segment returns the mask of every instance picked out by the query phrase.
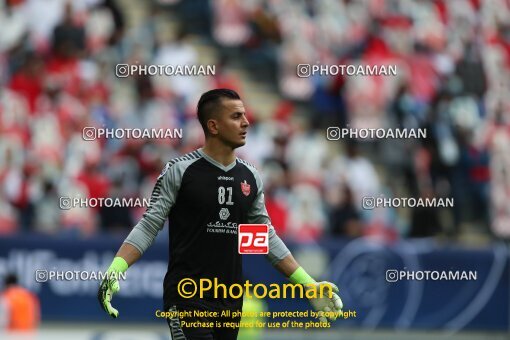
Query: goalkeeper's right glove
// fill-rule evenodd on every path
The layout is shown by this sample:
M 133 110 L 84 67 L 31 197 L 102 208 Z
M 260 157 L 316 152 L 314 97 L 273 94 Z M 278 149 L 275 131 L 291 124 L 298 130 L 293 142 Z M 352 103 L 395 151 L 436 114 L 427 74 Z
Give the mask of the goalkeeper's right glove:
M 118 310 L 112 307 L 111 302 L 113 294 L 117 293 L 120 289 L 119 281 L 118 279 L 119 273 L 124 273 L 128 269 L 128 265 L 126 261 L 121 257 L 115 257 L 107 272 L 106 276 L 103 280 L 99 288 L 98 293 L 98 299 L 101 306 L 112 318 L 117 318 L 119 314 Z

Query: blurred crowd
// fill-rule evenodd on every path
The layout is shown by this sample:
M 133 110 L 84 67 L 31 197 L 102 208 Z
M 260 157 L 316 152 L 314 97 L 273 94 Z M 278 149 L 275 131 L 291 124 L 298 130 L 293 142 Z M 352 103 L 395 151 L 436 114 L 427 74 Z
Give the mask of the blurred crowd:
M 510 2 L 503 0 L 483 1 L 340 1 L 242 0 L 140 2 L 107 0 L 7 0 L 0 10 L 0 234 L 31 232 L 55 235 L 90 236 L 102 232 L 127 233 L 142 215 L 145 208 L 120 207 L 59 209 L 59 197 L 149 197 L 158 174 L 168 160 L 201 146 L 204 137 L 196 116 L 196 103 L 202 92 L 215 87 L 235 88 L 246 99 L 241 78 L 229 66 L 233 54 L 245 69 L 267 76 L 268 86 L 278 86 L 280 103 L 270 115 L 257 113 L 257 103 L 246 101 L 251 124 L 247 145 L 239 150 L 242 157 L 258 166 L 265 184 L 266 204 L 276 229 L 285 238 L 307 241 L 330 235 L 345 237 L 372 235 L 393 239 L 404 236 L 424 237 L 444 233 L 459 234 L 463 225 L 472 225 L 486 233 L 510 236 L 510 98 L 504 95 L 510 93 Z M 217 51 L 215 77 L 114 76 L 116 63 L 167 64 L 199 64 L 202 59 L 194 43 L 199 38 Z M 427 128 L 426 140 L 327 141 L 325 133 L 327 126 Z M 324 77 L 298 78 L 295 65 L 300 64 L 397 64 L 398 76 Z M 87 141 L 82 138 L 83 127 L 112 128 L 183 128 L 183 138 L 169 140 L 103 139 Z M 362 196 L 454 197 L 455 209 L 362 209 Z M 307 114 L 296 114 L 304 107 Z
M 456 236 L 465 229 L 508 237 L 510 233 L 510 176 L 510 98 L 510 2 L 503 0 L 489 1 L 463 0 L 407 1 L 403 0 L 373 1 L 230 1 L 216 1 L 213 36 L 223 46 L 241 48 L 248 67 L 255 67 L 253 60 L 264 63 L 267 70 L 277 69 L 275 80 L 281 93 L 287 100 L 307 103 L 309 127 L 300 134 L 293 131 L 286 156 L 292 173 L 303 171 L 310 164 L 324 164 L 320 171 L 310 170 L 319 184 L 314 195 L 303 194 L 310 200 L 314 197 L 325 197 L 326 214 L 322 218 L 329 218 L 329 230 L 341 234 L 382 233 L 391 238 L 394 232 L 413 236 L 430 236 L 442 232 Z M 321 135 L 328 126 L 359 128 L 423 128 L 427 130 L 427 138 L 423 140 L 394 140 L 348 141 L 342 150 L 331 154 L 325 152 L 323 142 L 312 130 Z M 359 209 L 361 197 L 369 195 L 391 197 L 452 197 L 456 207 L 447 210 L 419 208 L 397 213 L 388 209 L 368 213 Z M 398 76 L 325 76 L 299 77 L 296 71 L 297 64 L 344 65 L 397 65 Z M 296 220 L 310 218 L 307 213 Z M 318 218 L 315 223 L 322 225 L 324 221 Z
M 1 81 L 0 94 L 0 230 L 3 234 L 30 231 L 59 235 L 76 235 L 89 236 L 101 231 L 126 231 L 131 229 L 145 209 L 122 207 L 60 209 L 60 197 L 119 198 L 149 197 L 156 178 L 166 161 L 198 145 L 195 122 L 191 119 L 192 104 L 204 89 L 214 86 L 214 79 L 207 83 L 201 79 L 177 77 L 155 80 L 144 77 L 117 79 L 114 72 L 116 63 L 170 63 L 175 60 L 183 64 L 196 62 L 196 51 L 182 40 L 183 33 L 169 37 L 159 36 L 155 10 L 142 8 L 135 2 L 127 3 L 129 9 L 142 17 L 128 27 L 126 9 L 114 1 L 29 1 L 7 1 L 1 9 L 0 58 Z M 186 138 L 182 140 L 165 140 L 107 139 L 87 141 L 82 138 L 83 127 L 110 128 L 186 128 Z

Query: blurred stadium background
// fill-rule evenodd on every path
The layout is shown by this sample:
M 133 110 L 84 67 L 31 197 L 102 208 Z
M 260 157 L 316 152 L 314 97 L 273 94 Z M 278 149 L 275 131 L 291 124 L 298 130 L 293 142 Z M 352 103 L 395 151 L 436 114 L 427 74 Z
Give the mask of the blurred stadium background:
M 336 321 L 329 330 L 265 330 L 251 338 L 280 339 L 357 339 L 494 338 L 507 339 L 510 328 L 510 249 L 510 0 L 365 1 L 333 0 L 310 1 L 272 0 L 170 0 L 148 1 L 122 0 L 5 0 L 0 8 L 0 280 L 12 271 L 18 275 L 21 285 L 36 293 L 41 302 L 42 322 L 37 332 L 24 338 L 73 339 L 157 339 L 169 337 L 165 321 L 154 317 L 154 311 L 161 307 L 162 281 L 168 256 L 166 229 L 130 274 L 114 304 L 120 310 L 121 319 L 110 321 L 96 303 L 97 282 L 35 282 L 34 269 L 104 270 L 125 236 L 143 213 L 144 208 L 59 208 L 59 197 L 150 197 L 153 184 L 167 160 L 201 146 L 203 133 L 195 117 L 195 106 L 201 93 L 221 86 L 238 90 L 246 105 L 251 123 L 247 145 L 239 150 L 242 157 L 255 164 L 263 175 L 268 209 L 276 229 L 311 275 L 338 283 L 346 309 L 356 310 L 359 317 Z M 398 76 L 345 77 L 341 76 L 298 78 L 296 64 L 396 64 Z M 216 66 L 216 75 L 207 77 L 115 76 L 116 63 L 165 64 L 207 64 Z M 425 140 L 326 140 L 326 128 L 331 126 L 365 128 L 426 128 L 429 134 Z M 81 131 L 87 126 L 109 128 L 183 128 L 183 139 L 168 140 L 102 139 L 84 142 Z M 387 197 L 453 197 L 455 208 L 362 210 L 361 197 L 383 195 Z M 477 281 L 406 281 L 389 284 L 384 278 L 386 269 L 431 270 L 477 270 Z M 284 282 L 262 258 L 246 257 L 245 274 L 252 282 Z M 268 310 L 308 309 L 304 301 L 265 301 Z

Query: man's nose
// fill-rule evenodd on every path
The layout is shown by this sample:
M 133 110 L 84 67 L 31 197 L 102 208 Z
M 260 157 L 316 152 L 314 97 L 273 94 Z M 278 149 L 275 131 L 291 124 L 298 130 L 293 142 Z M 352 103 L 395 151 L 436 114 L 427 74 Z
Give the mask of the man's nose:
M 248 127 L 250 124 L 246 116 L 243 116 L 243 118 L 244 118 L 242 123 L 243 125 L 243 127 Z

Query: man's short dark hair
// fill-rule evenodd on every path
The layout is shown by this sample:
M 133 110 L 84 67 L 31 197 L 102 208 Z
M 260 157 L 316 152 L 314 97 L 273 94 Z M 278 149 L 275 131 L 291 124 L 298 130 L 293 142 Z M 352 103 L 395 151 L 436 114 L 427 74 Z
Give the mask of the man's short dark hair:
M 197 113 L 199 121 L 206 134 L 208 133 L 207 126 L 207 121 L 212 118 L 213 113 L 217 110 L 218 106 L 223 98 L 234 100 L 240 100 L 239 94 L 233 90 L 229 89 L 216 89 L 203 93 L 199 100 L 197 107 Z

